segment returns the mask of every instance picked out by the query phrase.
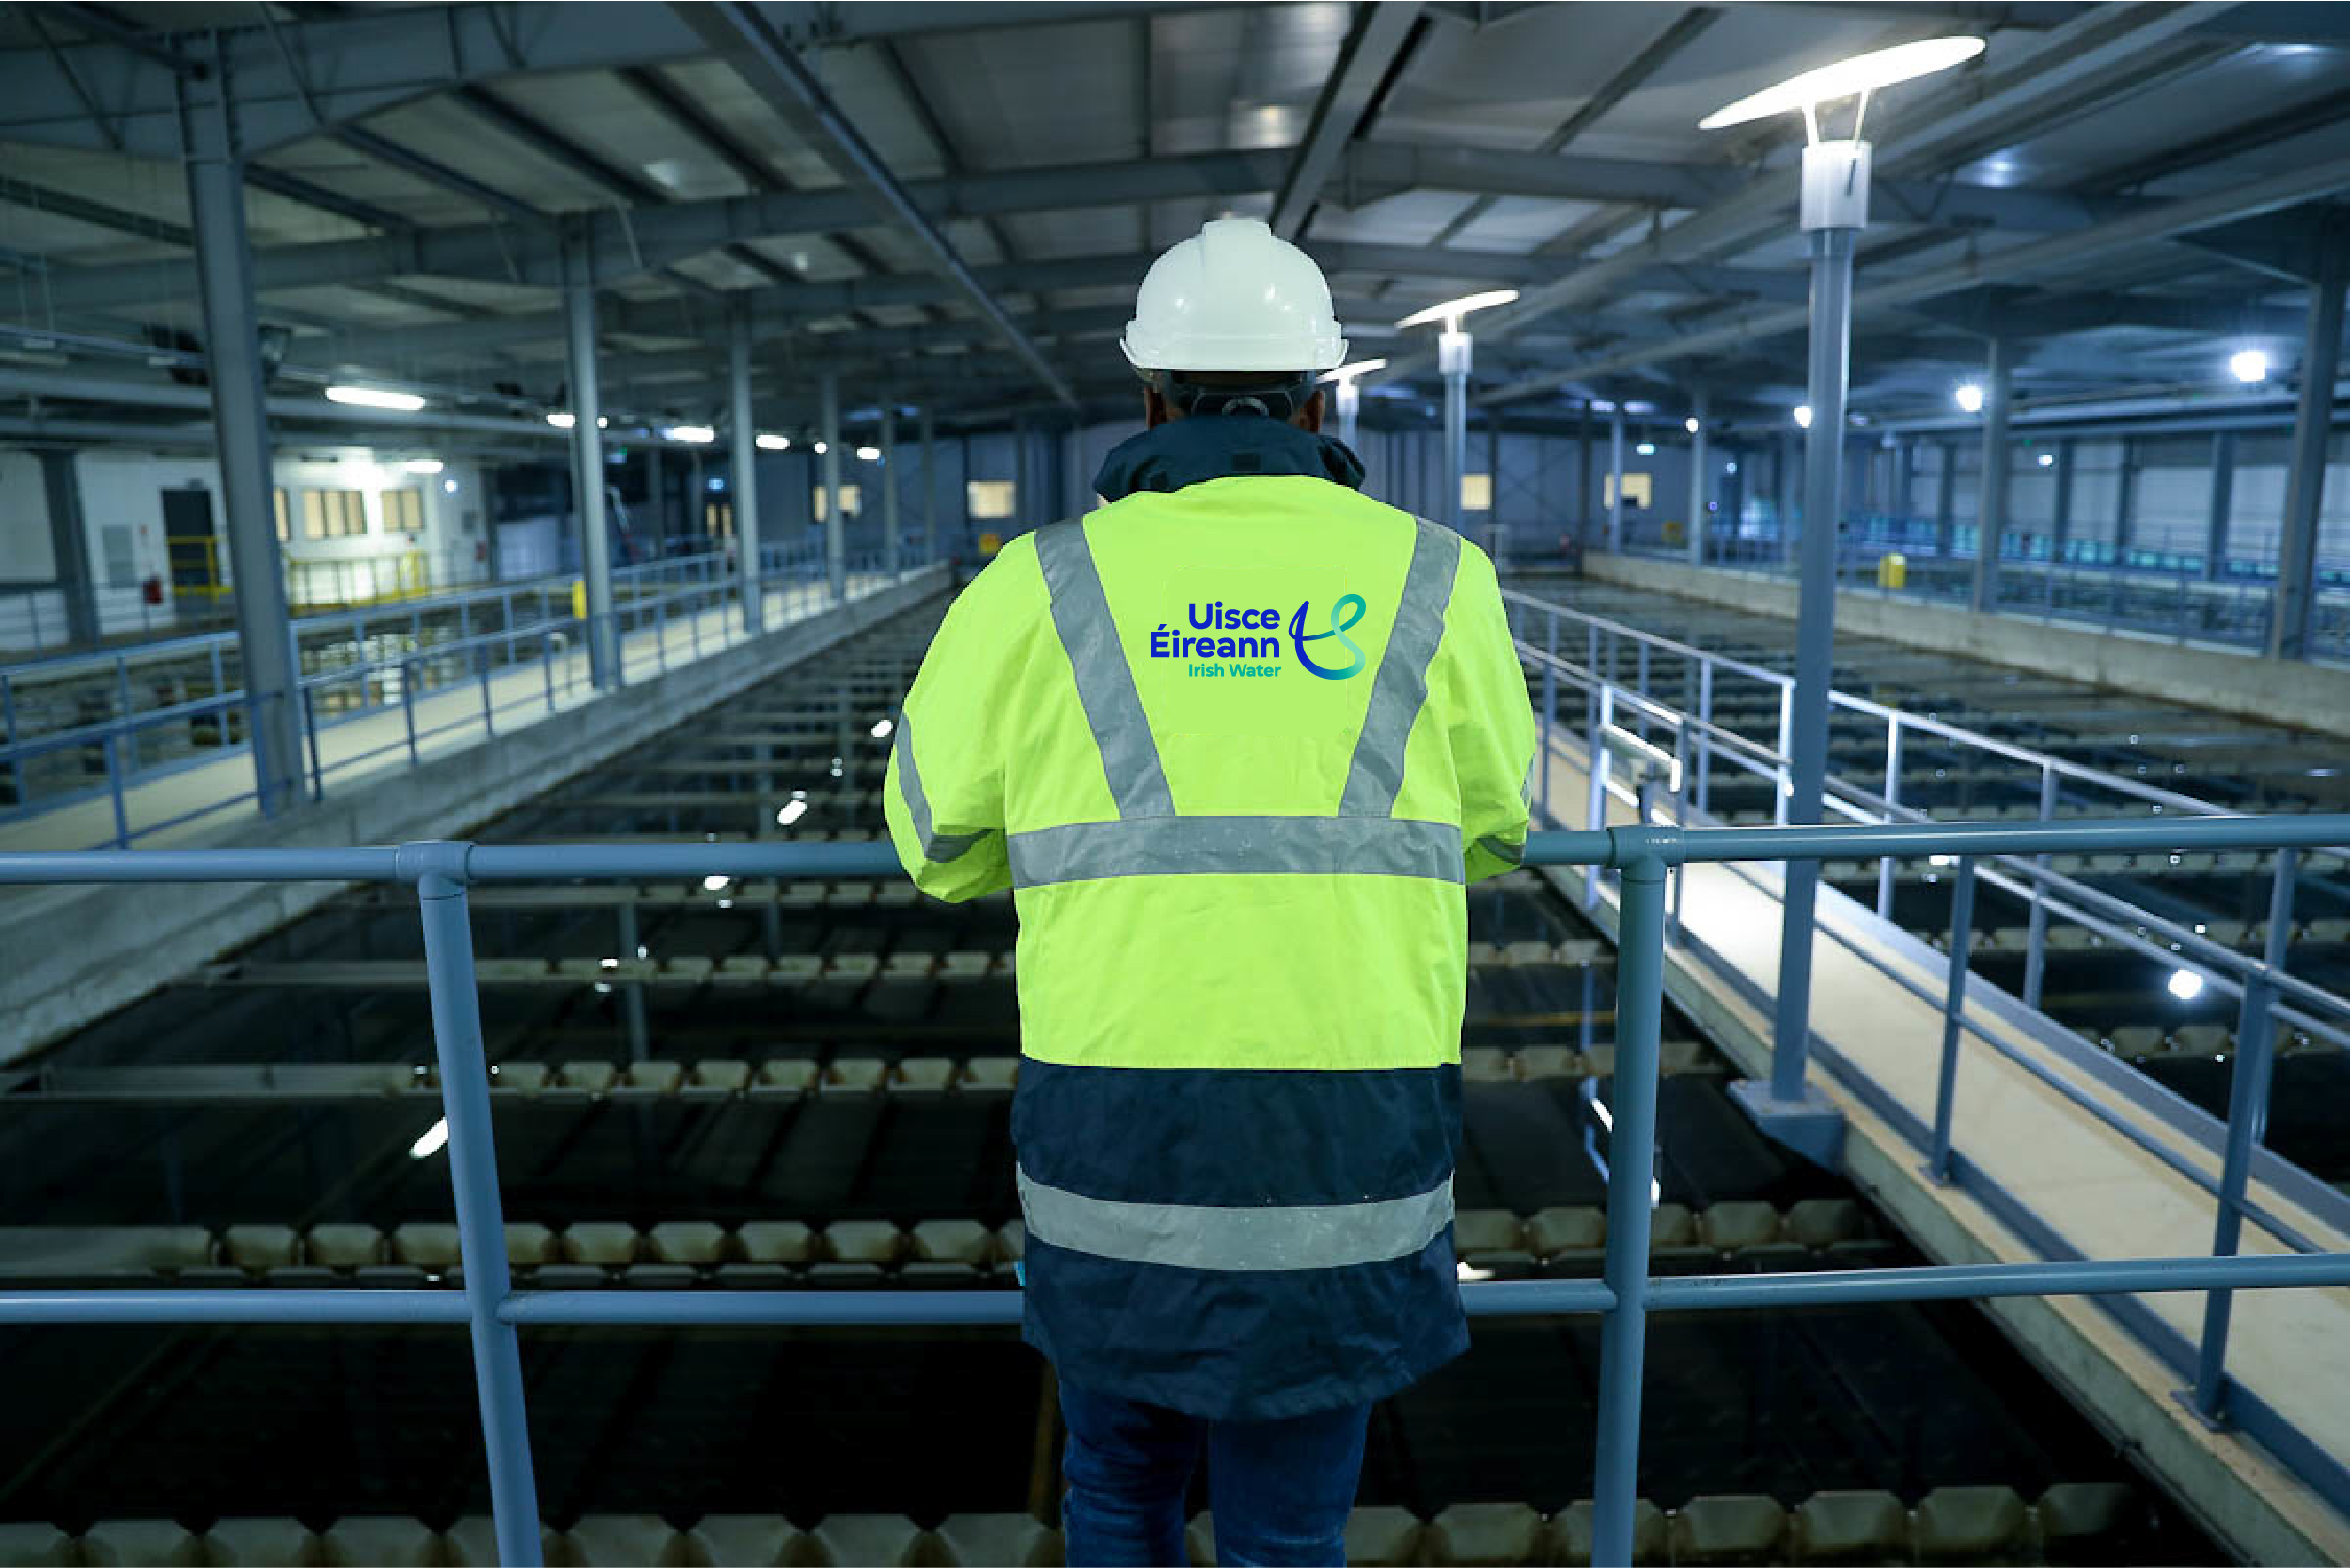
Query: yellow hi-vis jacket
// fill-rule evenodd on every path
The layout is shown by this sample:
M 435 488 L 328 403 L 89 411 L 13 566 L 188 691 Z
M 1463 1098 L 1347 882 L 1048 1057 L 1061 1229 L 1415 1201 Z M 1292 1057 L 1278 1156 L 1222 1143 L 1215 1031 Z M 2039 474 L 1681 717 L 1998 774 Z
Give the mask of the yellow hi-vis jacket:
M 1516 865 L 1523 849 L 1535 737 L 1527 687 L 1490 559 L 1457 535 L 1309 474 L 1222 477 L 1128 498 L 1010 541 L 953 603 L 902 708 L 885 799 L 895 847 L 921 889 L 951 901 L 1011 887 L 1021 925 L 1016 964 L 1024 1059 L 1012 1121 L 1026 1235 L 1026 1334 L 1072 1383 L 1215 1418 L 1270 1419 L 1382 1397 L 1465 1348 L 1451 1240 L 1468 883 Z

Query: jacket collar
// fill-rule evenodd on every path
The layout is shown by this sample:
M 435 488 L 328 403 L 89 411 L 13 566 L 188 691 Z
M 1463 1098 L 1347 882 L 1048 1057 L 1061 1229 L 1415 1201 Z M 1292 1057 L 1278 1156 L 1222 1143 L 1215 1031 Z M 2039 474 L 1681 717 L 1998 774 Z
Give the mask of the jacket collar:
M 1359 488 L 1366 473 L 1360 461 L 1344 444 L 1286 423 L 1257 416 L 1226 415 L 1176 419 L 1126 440 L 1109 453 L 1095 479 L 1095 492 L 1111 502 L 1143 491 L 1171 492 L 1210 479 L 1235 476 L 1300 475 L 1327 479 L 1352 489 Z

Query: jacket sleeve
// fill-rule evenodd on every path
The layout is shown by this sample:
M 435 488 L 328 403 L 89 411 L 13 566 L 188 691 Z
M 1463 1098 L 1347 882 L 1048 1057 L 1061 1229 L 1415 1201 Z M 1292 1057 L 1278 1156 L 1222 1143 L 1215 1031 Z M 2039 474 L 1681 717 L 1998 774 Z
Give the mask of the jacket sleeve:
M 1471 883 L 1513 869 L 1522 859 L 1530 809 L 1537 733 L 1525 673 L 1511 632 L 1495 569 L 1483 552 L 1464 543 L 1440 662 L 1450 744 L 1461 802 L 1465 879 Z
M 1026 614 L 1009 574 L 1019 567 L 1010 549 L 982 571 L 949 607 L 894 725 L 884 806 L 893 843 L 901 863 L 922 892 L 957 902 L 1010 887 L 1005 837 L 1003 716 L 1025 633 L 1020 623 Z

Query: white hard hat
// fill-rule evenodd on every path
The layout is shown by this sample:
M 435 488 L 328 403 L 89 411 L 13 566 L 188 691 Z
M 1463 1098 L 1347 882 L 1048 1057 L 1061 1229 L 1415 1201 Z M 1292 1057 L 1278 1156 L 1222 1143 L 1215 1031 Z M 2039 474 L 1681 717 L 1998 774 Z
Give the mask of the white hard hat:
M 1301 249 L 1275 236 L 1266 223 L 1252 219 L 1220 219 L 1205 224 L 1199 234 L 1176 244 L 1155 260 L 1143 281 L 1121 347 L 1135 368 L 1149 370 L 1307 372 L 1332 369 L 1344 361 L 1347 348 L 1322 271 Z

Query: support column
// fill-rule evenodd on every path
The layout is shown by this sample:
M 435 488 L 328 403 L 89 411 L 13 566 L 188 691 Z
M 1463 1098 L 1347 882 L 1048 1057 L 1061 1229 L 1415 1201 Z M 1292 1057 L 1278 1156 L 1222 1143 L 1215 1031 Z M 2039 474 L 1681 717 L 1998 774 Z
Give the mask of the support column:
M 663 553 L 666 553 L 670 530 L 666 500 L 666 483 L 664 447 L 660 442 L 654 440 L 646 447 L 649 501 L 652 521 L 651 534 L 660 543 Z
M 882 454 L 883 519 L 885 534 L 884 552 L 885 571 L 890 578 L 895 579 L 901 565 L 901 543 L 900 503 L 896 450 L 897 410 L 893 395 L 885 394 L 882 402 L 879 448 Z
M 697 447 L 689 452 L 688 487 L 689 491 L 686 506 L 685 533 L 705 540 L 705 548 L 712 535 L 708 520 L 708 498 L 703 454 Z
M 763 569 L 761 560 L 755 464 L 757 451 L 750 380 L 751 323 L 749 311 L 738 305 L 731 312 L 729 342 L 729 382 L 731 431 L 731 493 L 737 540 L 744 631 L 756 636 L 763 628 Z
M 935 564 L 939 558 L 937 536 L 937 500 L 933 412 L 926 405 L 920 413 L 919 431 L 922 483 L 923 565 Z
M 596 347 L 596 311 L 588 248 L 574 238 L 564 251 L 567 370 L 573 421 L 571 440 L 575 504 L 580 533 L 582 569 L 588 619 L 588 636 L 592 684 L 600 689 L 620 684 L 613 613 Z
M 1795 678 L 1790 711 L 1788 824 L 1820 823 L 1828 757 L 1837 558 L 1837 521 L 1841 514 L 1845 400 L 1848 384 L 1851 283 L 1856 227 L 1818 227 L 1808 232 L 1811 269 L 1808 400 L 1814 413 L 1808 435 Z M 1810 1007 L 1812 944 L 1819 861 L 1793 858 L 1785 863 L 1780 964 L 1770 1093 L 1774 1101 L 1792 1104 L 1804 1098 Z
M 1977 515 L 1978 544 L 1970 598 L 1971 608 L 1981 613 L 1994 610 L 1998 604 L 1999 559 L 2007 513 L 2010 464 L 2009 415 L 2013 351 L 2008 340 L 1997 337 L 1990 339 Z
M 1575 510 L 1574 526 L 1578 542 L 1588 549 L 1590 541 L 1590 525 L 1597 514 L 1592 496 L 1593 483 L 1593 425 L 1591 405 L 1588 400 L 1582 403 L 1578 426 L 1577 506 Z
M 59 448 L 39 450 L 55 581 L 64 600 L 68 645 L 96 646 L 101 636 L 86 533 L 72 450 Z
M 178 77 L 182 142 L 196 247 L 207 362 L 222 482 L 243 685 L 246 693 L 258 803 L 264 815 L 274 815 L 299 803 L 302 764 L 297 658 L 290 630 L 280 549 L 274 529 L 273 461 L 257 332 L 251 254 L 243 200 L 243 166 L 226 55 L 216 54 L 209 72 Z
M 1469 334 L 1455 327 L 1439 334 L 1439 358 L 1444 383 L 1443 432 L 1445 494 L 1438 514 L 1457 535 L 1463 531 L 1464 510 L 1462 492 L 1466 463 L 1466 394 L 1471 367 L 1472 340 Z
M 1796 481 L 1797 463 L 1792 459 L 1799 442 L 1805 439 L 1801 434 L 1782 432 L 1774 447 L 1774 476 L 1779 523 L 1779 552 L 1782 559 L 1794 560 L 1796 557 L 1799 529 Z
M 1708 503 L 1713 488 L 1709 452 L 1709 399 L 1706 390 L 1699 389 L 1693 399 L 1693 415 L 1698 426 L 1691 438 L 1690 454 L 1689 517 L 1686 530 L 1687 560 L 1693 567 L 1705 564 L 1710 518 Z
M 1888 509 L 1890 515 L 1902 521 L 1904 541 L 1906 544 L 1907 523 L 1911 516 L 1914 504 L 1915 455 L 1915 439 L 1909 438 L 1897 440 L 1894 457 L 1894 505 Z
M 841 467 L 842 463 L 838 374 L 827 371 L 822 378 L 822 482 L 825 496 L 825 533 L 828 586 L 831 602 L 838 604 L 846 599 L 846 569 L 845 528 L 841 501 Z
M 1489 408 L 1486 416 L 1488 496 L 1486 525 L 1488 554 L 1499 564 L 1503 554 L 1504 535 L 1500 510 L 1503 488 L 1501 476 L 1502 442 L 1498 411 Z
M 2058 444 L 2051 532 L 2050 561 L 2052 569 L 2062 560 L 2071 531 L 2073 493 L 2076 453 L 2076 440 L 2065 436 Z
M 1954 515 L 1956 448 L 1952 442 L 1936 443 L 1938 463 L 1935 524 L 1936 554 L 1939 558 L 1948 560 L 1954 551 Z
M 2206 538 L 2201 576 L 2204 581 L 2218 581 L 2223 575 L 2222 566 L 2229 543 L 2235 444 L 2235 432 L 2224 430 L 2214 433 L 2211 464 L 2211 482 Z
M 2120 470 L 2117 486 L 2117 507 L 2112 570 L 2117 575 L 2134 541 L 2138 477 L 2137 450 L 2134 438 L 2124 435 L 2120 442 Z
M 1622 524 L 1625 446 L 1625 418 L 1620 401 L 1613 411 L 1610 429 L 1610 455 L 1612 478 L 1612 494 L 1609 500 L 1606 541 L 1609 553 L 1621 553 L 1622 546 Z
M 2316 279 L 2311 290 L 2280 547 L 2279 572 L 2267 651 L 2272 658 L 2306 658 L 2316 589 L 2316 561 L 2322 498 L 2334 390 L 2342 345 L 2345 281 L 2350 281 L 2350 234 L 2339 224 L 2330 227 L 2322 245 Z

